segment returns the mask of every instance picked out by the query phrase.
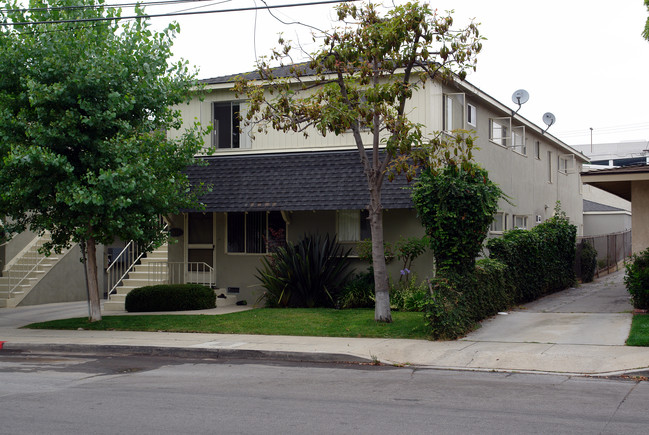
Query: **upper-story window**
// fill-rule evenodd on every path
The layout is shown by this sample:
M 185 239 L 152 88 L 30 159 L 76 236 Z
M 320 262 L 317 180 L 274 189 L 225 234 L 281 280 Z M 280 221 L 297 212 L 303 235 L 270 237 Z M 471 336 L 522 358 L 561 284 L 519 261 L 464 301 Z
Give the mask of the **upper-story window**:
M 559 172 L 566 174 L 575 170 L 576 166 L 575 156 L 572 154 L 565 154 L 563 155 L 558 155 L 558 168 Z
M 525 126 L 512 127 L 512 146 L 515 151 L 526 156 L 527 152 L 525 131 Z
M 534 154 L 536 158 L 540 160 L 540 140 L 539 142 L 538 140 L 534 142 Z
M 505 117 L 501 118 L 490 118 L 490 134 L 489 139 L 493 142 L 499 145 L 504 146 L 510 146 L 511 137 L 510 139 L 511 131 L 511 117 Z
M 462 93 L 455 93 L 451 94 L 444 94 L 444 120 L 443 131 L 450 131 L 460 129 L 464 129 L 465 99 L 465 95 Z
M 477 127 L 477 107 L 471 104 L 466 104 L 467 110 L 466 112 L 467 116 L 467 124 L 474 127 Z
M 213 127 L 212 138 L 212 143 L 215 148 L 222 149 L 227 149 L 246 148 L 245 144 L 242 144 L 242 136 L 240 131 L 241 105 L 239 102 L 214 102 L 212 105 L 212 123 Z

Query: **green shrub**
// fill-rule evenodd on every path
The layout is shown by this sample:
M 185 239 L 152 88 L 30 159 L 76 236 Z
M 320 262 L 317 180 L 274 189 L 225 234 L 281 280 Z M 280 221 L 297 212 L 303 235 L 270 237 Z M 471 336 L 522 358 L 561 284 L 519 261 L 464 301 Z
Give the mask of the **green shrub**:
M 487 171 L 472 163 L 461 167 L 450 165 L 439 171 L 435 171 L 428 168 L 422 171 L 413 189 L 412 198 L 419 217 L 425 229 L 438 269 L 450 268 L 460 271 L 472 271 L 475 261 L 481 250 L 494 214 L 497 210 L 498 201 L 503 195 L 501 189 L 489 179 Z
M 509 275 L 509 268 L 503 263 L 497 260 L 491 259 L 481 259 L 476 262 L 476 283 L 475 292 L 467 301 L 471 309 L 473 320 L 477 322 L 497 314 L 498 312 L 506 310 L 514 304 L 516 289 Z
M 350 250 L 344 250 L 342 246 L 328 236 L 314 235 L 306 236 L 297 244 L 289 243 L 283 247 L 279 247 L 267 257 L 262 258 L 262 267 L 257 269 L 257 277 L 266 291 L 263 296 L 268 307 L 333 307 L 339 293 L 349 280 L 352 274 L 351 266 L 348 260 Z
M 594 278 L 595 273 L 597 270 L 597 252 L 590 242 L 584 240 L 581 244 L 580 255 L 580 273 L 583 284 L 584 283 L 592 282 Z
M 573 267 L 575 256 L 576 229 L 557 205 L 554 217 L 530 230 L 522 230 L 518 229 L 505 232 L 502 237 L 489 240 L 487 246 L 490 252 L 490 258 L 499 260 L 508 266 L 513 283 L 516 288 L 516 303 L 532 301 L 546 294 L 567 288 L 575 283 L 575 276 Z
M 626 274 L 624 280 L 626 287 L 632 298 L 633 308 L 640 309 L 649 309 L 649 247 L 645 250 L 632 256 L 631 261 L 626 266 Z
M 177 311 L 215 308 L 216 304 L 216 296 L 214 290 L 208 287 L 197 284 L 170 284 L 166 285 L 145 286 L 134 289 L 127 294 L 125 301 L 125 309 L 129 312 Z
M 371 266 L 367 271 L 356 274 L 346 285 L 341 292 L 338 298 L 337 307 L 345 309 L 352 308 L 373 308 L 375 304 L 375 298 L 374 275 Z
M 446 270 L 431 283 L 432 295 L 424 305 L 425 319 L 433 339 L 456 339 L 465 335 L 474 329 L 477 323 L 483 320 L 509 308 L 513 302 L 515 294 L 515 289 L 509 277 L 509 270 L 507 266 L 497 260 L 489 259 L 483 259 L 476 262 L 475 274 L 461 274 Z
M 424 318 L 429 330 L 432 340 L 453 340 L 465 335 L 474 328 L 475 323 L 472 318 L 469 308 L 466 303 L 465 295 L 466 289 L 475 278 L 470 275 L 465 275 L 463 279 L 457 279 L 461 275 L 455 275 L 451 277 L 438 276 L 430 282 L 432 294 L 424 305 Z
M 390 294 L 391 308 L 401 311 L 419 312 L 424 310 L 430 296 L 430 292 L 427 281 L 422 282 L 418 282 L 416 275 L 412 274 L 405 281 L 401 281 L 391 286 Z

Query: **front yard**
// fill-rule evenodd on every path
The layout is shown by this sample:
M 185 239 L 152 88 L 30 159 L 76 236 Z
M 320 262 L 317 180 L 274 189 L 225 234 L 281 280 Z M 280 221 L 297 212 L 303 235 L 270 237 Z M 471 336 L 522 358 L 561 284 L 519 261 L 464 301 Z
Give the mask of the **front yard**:
M 86 317 L 58 320 L 27 325 L 26 328 L 37 329 L 62 329 L 75 330 L 79 328 L 90 330 L 150 331 L 213 333 L 232 334 L 285 335 L 341 337 L 389 338 L 428 339 L 423 314 L 418 312 L 392 312 L 393 323 L 387 324 L 374 322 L 374 311 L 370 309 L 348 309 L 344 310 L 326 309 L 272 309 L 264 308 L 222 315 L 150 315 L 106 316 L 99 322 L 90 323 Z

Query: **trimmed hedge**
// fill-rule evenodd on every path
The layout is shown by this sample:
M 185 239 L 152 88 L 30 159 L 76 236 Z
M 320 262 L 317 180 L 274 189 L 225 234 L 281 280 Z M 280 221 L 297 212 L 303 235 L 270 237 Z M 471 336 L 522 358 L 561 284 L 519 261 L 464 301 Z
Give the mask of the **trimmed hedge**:
M 216 296 L 214 290 L 208 287 L 197 284 L 169 284 L 167 285 L 160 285 L 140 287 L 133 290 L 127 294 L 125 302 L 125 309 L 129 312 L 178 311 L 208 309 L 216 307 Z
M 515 289 L 509 277 L 508 267 L 499 261 L 491 259 L 483 259 L 476 261 L 475 274 L 459 274 L 446 271 L 431 282 L 432 296 L 425 305 L 425 318 L 433 339 L 452 340 L 465 335 L 472 330 L 478 322 L 507 309 L 513 304 Z
M 633 254 L 631 262 L 627 263 L 626 268 L 626 274 L 624 278 L 624 282 L 628 291 L 632 297 L 632 302 L 635 309 L 649 309 L 649 247 L 647 249 L 637 254 Z
M 580 273 L 582 282 L 585 283 L 592 282 L 594 278 L 595 273 L 597 270 L 597 252 L 593 245 L 587 241 L 583 240 L 581 244 L 580 254 Z
M 516 289 L 515 303 L 532 301 L 546 294 L 567 288 L 576 283 L 573 265 L 575 260 L 576 226 L 572 225 L 563 213 L 559 212 L 552 218 L 530 230 L 517 230 L 507 231 L 502 237 L 489 240 L 487 246 L 490 252 L 490 258 L 499 260 L 509 266 L 511 278 Z

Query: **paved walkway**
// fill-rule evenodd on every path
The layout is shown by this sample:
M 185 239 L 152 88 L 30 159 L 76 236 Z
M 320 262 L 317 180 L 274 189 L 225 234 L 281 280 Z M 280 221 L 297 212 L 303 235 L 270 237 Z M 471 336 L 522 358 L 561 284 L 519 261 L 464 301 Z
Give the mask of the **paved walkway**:
M 12 309 L 0 309 L 0 341 L 4 341 L 4 350 L 38 351 L 61 350 L 96 352 L 128 352 L 137 353 L 190 354 L 220 358 L 254 358 L 329 362 L 378 360 L 391 364 L 407 364 L 424 367 L 477 370 L 492 370 L 602 375 L 649 369 L 649 348 L 629 347 L 624 345 L 631 322 L 631 309 L 620 271 L 592 283 L 558 293 L 485 321 L 480 329 L 457 341 L 435 342 L 419 340 L 308 337 L 144 332 L 96 331 L 59 331 L 18 329 L 23 325 L 31 322 L 87 315 L 86 303 L 53 304 Z M 217 314 L 246 308 L 241 306 L 200 311 L 207 314 Z

